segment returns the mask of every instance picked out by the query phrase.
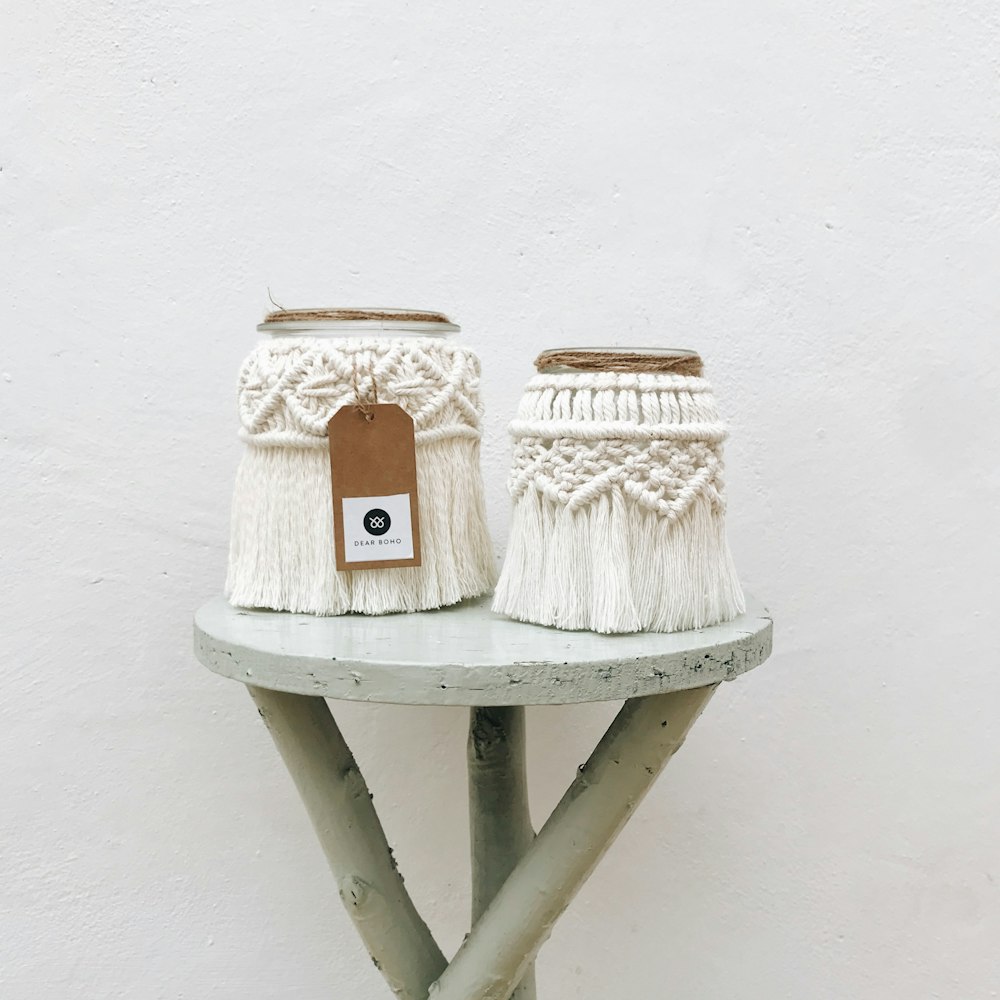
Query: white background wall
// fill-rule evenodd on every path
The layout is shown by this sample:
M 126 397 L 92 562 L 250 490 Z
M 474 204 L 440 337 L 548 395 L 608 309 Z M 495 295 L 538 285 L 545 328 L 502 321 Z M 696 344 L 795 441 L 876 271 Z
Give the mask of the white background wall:
M 997 997 L 1000 986 L 1000 657 L 997 652 L 1000 184 L 1000 12 L 993 2 L 470 4 L 453 1 L 330 4 L 73 2 L 7 4 L 0 44 L 0 485 L 3 501 L 0 576 L 0 995 L 4 998 L 380 999 L 387 991 L 357 942 L 291 785 L 245 693 L 197 666 L 191 652 L 190 613 L 223 583 L 229 491 L 237 461 L 233 379 L 272 291 L 285 305 L 380 304 L 441 308 L 456 318 L 485 365 L 487 499 L 499 553 L 506 535 L 506 423 L 539 348 L 566 344 L 689 345 L 703 352 L 729 421 L 730 536 L 746 583 L 777 616 L 776 653 L 765 667 L 722 690 L 670 769 L 556 930 L 539 963 L 541 997 L 763 1000 Z M 449 952 L 466 929 L 465 712 L 353 706 L 340 712 L 418 902 Z M 614 709 L 588 706 L 529 713 L 535 819 L 543 819 Z

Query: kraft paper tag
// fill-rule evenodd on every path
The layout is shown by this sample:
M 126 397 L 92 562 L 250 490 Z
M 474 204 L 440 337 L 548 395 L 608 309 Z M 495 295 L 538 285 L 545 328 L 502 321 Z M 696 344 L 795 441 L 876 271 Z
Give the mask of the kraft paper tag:
M 342 406 L 330 419 L 328 428 L 333 504 L 336 565 L 338 570 L 361 570 L 383 568 L 415 567 L 421 565 L 414 430 L 413 419 L 396 404 L 372 404 L 362 408 L 351 405 Z

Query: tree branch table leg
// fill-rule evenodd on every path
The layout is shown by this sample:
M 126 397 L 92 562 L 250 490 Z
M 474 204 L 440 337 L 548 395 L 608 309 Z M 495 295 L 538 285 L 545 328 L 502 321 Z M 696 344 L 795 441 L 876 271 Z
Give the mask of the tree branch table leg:
M 714 686 L 628 700 L 578 775 L 439 979 L 428 993 L 433 1000 L 507 1000 L 550 933 L 555 921 L 576 894 L 674 752 L 681 746 L 688 731 L 715 690 Z
M 338 885 L 339 892 L 372 958 L 400 1000 L 425 1000 L 428 985 L 439 977 L 447 963 L 403 885 L 363 777 L 324 699 L 247 686 L 299 791 Z
M 471 709 L 468 743 L 468 756 L 472 869 L 472 925 L 478 921 L 534 838 L 528 803 L 525 745 L 525 712 L 522 706 L 508 707 L 476 707 Z M 535 1000 L 536 996 L 533 965 L 528 965 L 512 995 L 512 1000 Z

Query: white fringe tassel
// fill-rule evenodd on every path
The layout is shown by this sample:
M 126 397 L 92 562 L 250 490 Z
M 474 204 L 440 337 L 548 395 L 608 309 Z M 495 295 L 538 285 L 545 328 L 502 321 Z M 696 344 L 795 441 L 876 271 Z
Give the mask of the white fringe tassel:
M 529 490 L 514 503 L 510 543 L 493 605 L 495 611 L 517 619 L 567 629 L 585 629 L 599 632 L 672 631 L 701 627 L 734 618 L 744 610 L 742 592 L 726 540 L 723 520 L 704 497 L 695 501 L 688 515 L 676 523 L 633 505 L 618 491 L 604 495 L 588 508 L 568 508 Z
M 721 441 L 724 434 L 705 380 L 678 375 L 537 375 L 529 385 L 513 428 L 516 441 L 511 489 L 514 499 L 510 538 L 492 609 L 516 619 L 567 629 L 586 629 L 599 632 L 672 631 L 701 627 L 734 618 L 744 610 L 744 599 L 726 538 L 721 473 Z
M 495 556 L 486 526 L 474 406 L 479 367 L 473 356 L 449 345 L 347 341 L 320 345 L 303 339 L 264 346 L 248 359 L 241 376 L 242 435 L 248 444 L 238 470 L 232 504 L 230 554 L 225 594 L 234 605 L 327 615 L 355 612 L 379 614 L 437 608 L 489 592 L 496 578 Z M 327 419 L 355 390 L 353 372 L 358 368 L 379 380 L 379 400 L 397 402 L 418 415 L 416 455 L 422 566 L 338 572 L 335 562 L 330 462 L 324 434 Z M 454 383 L 443 404 L 427 395 L 449 385 Z
M 357 611 L 374 614 L 442 607 L 489 591 L 495 579 L 495 557 L 490 539 L 484 530 L 485 516 L 481 491 L 473 488 L 475 478 L 456 475 L 454 470 L 477 466 L 479 441 L 459 438 L 418 445 L 417 464 L 422 563 L 421 567 L 338 572 L 335 566 L 329 454 L 314 448 L 249 447 L 238 470 L 232 510 L 230 566 L 225 590 L 233 605 L 328 615 Z

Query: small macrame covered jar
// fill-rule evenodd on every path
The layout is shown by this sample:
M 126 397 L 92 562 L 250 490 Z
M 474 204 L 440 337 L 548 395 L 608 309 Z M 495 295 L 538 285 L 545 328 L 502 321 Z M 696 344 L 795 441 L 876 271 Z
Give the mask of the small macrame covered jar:
M 238 387 L 240 435 L 246 446 L 234 488 L 226 594 L 233 605 L 329 615 L 357 612 L 372 614 L 437 608 L 488 592 L 495 579 L 495 557 L 486 524 L 479 459 L 481 407 L 479 397 L 480 362 L 474 353 L 448 339 L 459 329 L 440 313 L 384 309 L 323 309 L 274 311 L 258 328 L 265 338 L 241 365 Z M 399 405 L 414 421 L 421 560 L 420 566 L 339 571 L 336 565 L 327 425 L 334 412 L 361 399 Z
M 672 631 L 701 627 L 736 617 L 745 605 L 725 535 L 722 443 L 727 434 L 698 354 L 684 350 L 587 348 L 546 351 L 535 361 L 539 372 L 529 381 L 510 429 L 514 444 L 509 490 L 514 504 L 510 538 L 493 605 L 495 611 L 517 619 L 567 629 L 585 629 L 599 632 Z

